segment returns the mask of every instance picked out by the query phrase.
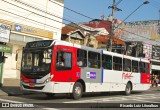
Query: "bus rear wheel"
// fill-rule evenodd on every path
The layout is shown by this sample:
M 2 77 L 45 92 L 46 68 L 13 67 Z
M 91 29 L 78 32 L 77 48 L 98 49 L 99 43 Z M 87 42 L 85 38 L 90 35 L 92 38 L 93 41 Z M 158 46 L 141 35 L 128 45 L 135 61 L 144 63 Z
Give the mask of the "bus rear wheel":
M 71 94 L 73 99 L 77 100 L 81 98 L 82 97 L 83 89 L 82 84 L 80 82 L 76 82 L 74 85 L 72 94 Z
M 126 95 L 130 95 L 131 93 L 131 84 L 129 83 L 127 83 L 124 94 Z

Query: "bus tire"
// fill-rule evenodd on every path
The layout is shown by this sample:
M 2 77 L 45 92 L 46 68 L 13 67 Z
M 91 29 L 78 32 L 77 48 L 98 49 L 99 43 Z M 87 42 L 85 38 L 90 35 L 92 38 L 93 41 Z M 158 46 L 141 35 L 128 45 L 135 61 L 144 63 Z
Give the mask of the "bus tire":
M 45 95 L 49 98 L 55 97 L 53 96 L 56 94 L 53 93 L 45 93 Z
M 81 98 L 82 97 L 83 89 L 82 84 L 80 82 L 76 82 L 73 87 L 73 91 L 71 95 L 73 99 L 77 100 Z
M 126 95 L 130 95 L 131 93 L 131 88 L 132 88 L 130 83 L 127 83 L 124 94 Z

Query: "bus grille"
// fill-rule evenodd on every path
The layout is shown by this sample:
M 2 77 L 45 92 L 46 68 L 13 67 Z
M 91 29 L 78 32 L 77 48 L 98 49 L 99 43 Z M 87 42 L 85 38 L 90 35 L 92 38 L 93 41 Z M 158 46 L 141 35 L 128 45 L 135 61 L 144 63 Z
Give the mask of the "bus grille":
M 35 87 L 31 87 L 24 85 L 23 86 L 24 88 L 29 89 L 37 90 L 41 90 L 45 87 L 43 86 Z

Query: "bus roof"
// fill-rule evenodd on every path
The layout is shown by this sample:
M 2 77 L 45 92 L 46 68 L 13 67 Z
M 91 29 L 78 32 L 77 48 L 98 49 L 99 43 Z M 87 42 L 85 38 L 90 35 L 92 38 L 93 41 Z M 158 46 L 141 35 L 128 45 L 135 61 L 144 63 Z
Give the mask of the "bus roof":
M 54 40 L 44 40 L 38 41 L 28 42 L 25 47 L 26 48 L 36 48 L 49 47 L 54 45 L 52 44 L 57 45 L 59 45 L 70 46 L 86 50 L 97 52 L 113 56 L 122 57 L 120 58 L 125 58 L 133 60 L 147 62 L 149 63 L 150 61 L 147 59 L 143 58 L 139 58 L 125 55 L 113 52 L 112 52 L 105 50 L 101 49 L 97 49 L 90 47 L 77 44 L 68 42 L 61 40 L 56 40 L 52 39 Z

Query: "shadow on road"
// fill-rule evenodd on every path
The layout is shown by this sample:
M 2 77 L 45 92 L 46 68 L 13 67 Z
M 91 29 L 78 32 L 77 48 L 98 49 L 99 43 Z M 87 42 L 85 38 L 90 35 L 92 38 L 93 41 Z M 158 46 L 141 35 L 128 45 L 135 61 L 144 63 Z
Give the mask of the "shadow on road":
M 44 94 L 39 92 L 34 92 L 24 91 L 20 90 L 20 87 L 14 86 L 7 86 L 5 87 L 5 86 L 0 89 L 8 94 L 8 96 L 12 96 L 24 98 L 30 99 L 45 100 L 50 100 L 65 99 L 71 99 L 69 94 L 55 94 L 55 96 L 53 97 L 48 97 Z M 121 92 L 100 92 L 96 93 L 84 93 L 82 98 L 89 98 L 87 97 L 94 98 L 98 97 L 111 96 L 116 96 L 123 95 L 123 93 Z M 140 94 L 143 92 L 132 92 L 132 94 Z

